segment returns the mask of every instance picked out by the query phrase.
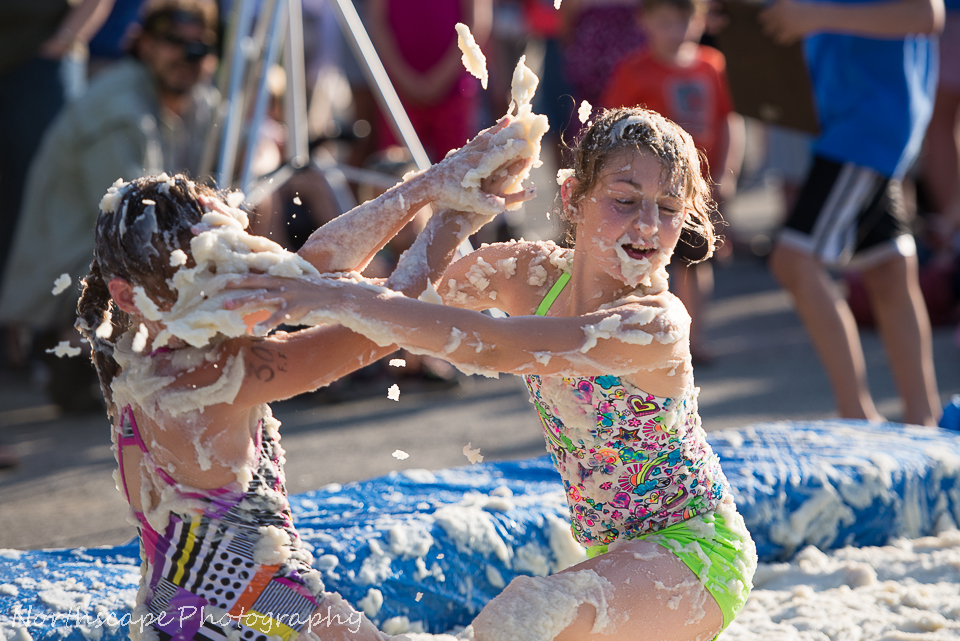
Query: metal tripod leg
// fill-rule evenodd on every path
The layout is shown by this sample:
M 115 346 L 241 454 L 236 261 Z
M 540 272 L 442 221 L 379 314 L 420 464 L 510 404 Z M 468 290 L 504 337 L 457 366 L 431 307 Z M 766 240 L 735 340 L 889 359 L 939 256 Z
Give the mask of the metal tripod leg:
M 288 10 L 291 0 L 275 0 L 272 9 L 267 39 L 266 55 L 262 62 L 261 71 L 256 87 L 255 95 L 256 99 L 252 116 L 249 124 L 246 147 L 238 184 L 240 190 L 246 192 L 251 184 L 251 169 L 258 141 L 258 134 L 265 117 L 270 97 L 267 83 L 269 71 L 279 58 L 283 36 L 285 31 L 282 27 L 288 18 Z
M 239 143 L 244 107 L 244 97 L 241 91 L 250 42 L 248 34 L 253 20 L 253 3 L 249 0 L 238 0 L 237 5 L 232 15 L 232 26 L 233 40 L 228 64 L 229 82 L 224 101 L 223 119 L 219 126 L 220 143 L 216 174 L 218 184 L 222 187 L 228 187 L 232 185 L 233 170 Z
M 365 73 L 368 82 L 399 139 L 405 143 L 419 170 L 423 170 L 429 167 L 431 163 L 409 119 L 351 0 L 328 0 L 331 7 L 335 9 L 341 27 Z M 460 254 L 465 255 L 473 251 L 470 241 L 465 239 L 459 248 Z
M 305 166 L 309 159 L 309 139 L 307 109 L 305 63 L 302 22 L 302 8 L 299 0 L 290 0 L 288 11 L 287 32 L 284 55 L 284 66 L 287 71 L 287 78 L 285 100 L 285 116 L 288 132 L 288 138 L 286 150 L 286 161 L 296 168 Z
M 278 59 L 282 39 L 285 35 L 284 66 L 287 73 L 286 116 L 290 140 L 286 165 L 294 169 L 303 166 L 309 157 L 306 120 L 306 93 L 304 87 L 302 23 L 300 0 L 267 0 L 262 7 L 266 15 L 261 15 L 254 37 L 248 36 L 254 19 L 253 0 L 239 0 L 231 16 L 232 48 L 227 62 L 229 77 L 223 118 L 219 128 L 220 140 L 216 177 L 222 187 L 232 186 L 240 148 L 245 148 L 238 186 L 259 200 L 281 186 L 291 175 L 290 171 L 276 171 L 270 179 L 254 184 L 255 177 L 250 175 L 252 159 L 260 126 L 264 118 L 268 101 L 266 78 L 269 67 Z M 343 33 L 352 47 L 380 104 L 399 137 L 408 148 L 418 168 L 422 170 L 430 167 L 430 162 L 357 13 L 350 0 L 328 0 L 337 15 Z M 260 51 L 265 51 L 255 92 L 245 81 L 256 77 L 247 70 L 253 56 Z M 247 98 L 251 92 L 255 101 L 253 115 L 243 144 L 243 123 Z M 472 248 L 467 240 L 461 247 L 461 253 L 469 253 Z M 317 166 L 321 172 L 331 169 Z
M 398 137 L 408 148 L 418 169 L 423 170 L 429 167 L 431 163 L 407 115 L 351 0 L 328 0 L 331 7 L 335 10 L 343 32 L 351 46 L 381 107 L 386 114 Z

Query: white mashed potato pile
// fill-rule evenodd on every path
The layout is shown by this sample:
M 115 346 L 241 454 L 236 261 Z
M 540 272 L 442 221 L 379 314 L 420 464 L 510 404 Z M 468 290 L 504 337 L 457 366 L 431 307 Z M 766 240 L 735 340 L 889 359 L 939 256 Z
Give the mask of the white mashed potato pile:
M 480 166 L 468 172 L 462 183 L 465 189 L 476 189 L 480 184 L 480 180 L 488 176 L 498 167 L 511 158 L 511 145 L 524 144 L 520 157 L 533 160 L 532 165 L 503 188 L 505 193 L 519 192 L 521 183 L 529 174 L 530 168 L 541 166 L 540 155 L 541 139 L 550 126 L 545 115 L 533 114 L 531 103 L 540 79 L 525 65 L 525 56 L 521 56 L 513 74 L 511 92 L 510 125 L 500 132 L 494 144 L 503 145 L 502 153 L 488 156 Z M 467 25 L 458 22 L 455 27 L 458 35 L 458 45 L 462 53 L 462 62 L 467 71 L 479 79 L 483 88 L 487 88 L 488 75 L 485 56 L 475 40 Z M 520 203 L 507 207 L 512 210 L 520 209 Z M 517 129 L 523 130 L 522 136 L 517 136 Z
M 960 531 L 948 530 L 936 536 L 910 540 L 902 539 L 884 547 L 844 548 L 827 554 L 813 547 L 804 548 L 790 563 L 760 564 L 755 577 L 755 587 L 742 613 L 721 635 L 718 641 L 955 641 L 960 638 Z M 407 633 L 412 641 L 453 641 L 454 635 Z
M 191 250 L 196 266 L 188 269 L 181 268 L 174 274 L 173 285 L 178 294 L 177 301 L 169 311 L 163 312 L 153 306 L 140 287 L 136 288 L 138 307 L 148 320 L 163 320 L 167 330 L 159 334 L 150 349 L 155 349 L 166 344 L 170 336 L 175 336 L 195 347 L 207 345 L 216 335 L 241 336 L 248 331 L 241 314 L 223 308 L 225 302 L 236 294 L 221 288 L 238 275 L 256 272 L 285 277 L 319 276 L 317 270 L 304 259 L 266 238 L 251 235 L 245 231 L 247 220 L 239 209 L 236 218 L 213 212 L 204 214 L 200 224 L 207 229 L 191 240 Z
M 473 448 L 471 442 L 462 448 L 463 455 L 467 457 L 471 464 L 476 464 L 482 462 L 484 457 L 480 453 L 480 448 Z
M 587 101 L 583 100 L 578 110 L 578 117 L 581 123 L 586 123 L 590 116 L 593 108 L 591 104 Z
M 790 563 L 760 564 L 755 577 L 756 587 L 741 615 L 721 637 L 721 641 L 805 641 L 809 640 L 894 641 L 942 641 L 960 639 L 960 531 L 950 530 L 933 537 L 897 541 L 885 547 L 845 548 L 826 554 L 813 547 L 804 548 Z
M 475 168 L 467 172 L 462 182 L 462 186 L 467 189 L 478 189 L 483 178 L 490 176 L 492 172 L 509 160 L 516 157 L 532 160 L 532 164 L 504 186 L 504 193 L 513 193 L 519 191 L 521 183 L 529 176 L 530 168 L 541 166 L 540 155 L 542 137 L 549 130 L 549 123 L 546 116 L 533 113 L 531 102 L 539 82 L 538 78 L 525 64 L 525 56 L 521 56 L 513 74 L 511 94 L 512 102 L 508 115 L 511 120 L 509 125 L 495 134 L 493 144 L 501 147 L 496 152 L 485 155 L 483 162 Z M 512 210 L 519 209 L 522 204 L 518 203 L 507 208 Z M 524 145 L 518 152 L 515 145 Z
M 72 357 L 79 356 L 82 350 L 78 347 L 72 346 L 69 341 L 61 341 L 53 348 L 47 349 L 45 353 L 51 353 L 60 358 L 67 357 Z

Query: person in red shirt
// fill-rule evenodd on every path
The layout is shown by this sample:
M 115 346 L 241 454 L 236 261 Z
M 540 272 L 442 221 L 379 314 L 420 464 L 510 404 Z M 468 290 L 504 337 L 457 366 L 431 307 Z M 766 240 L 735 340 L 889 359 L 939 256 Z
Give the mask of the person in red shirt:
M 461 22 L 468 27 L 479 44 L 483 46 L 489 37 L 492 18 L 492 0 L 369 0 L 367 15 L 371 38 L 417 134 L 431 161 L 435 163 L 443 159 L 449 150 L 459 148 L 478 131 L 479 83 L 463 66 L 455 25 Z M 381 116 L 377 123 L 379 147 L 385 149 L 398 142 L 385 118 Z
M 609 108 L 640 105 L 661 113 L 685 129 L 705 156 L 703 174 L 713 186 L 713 198 L 720 203 L 734 194 L 743 151 L 743 127 L 741 118 L 732 111 L 732 103 L 726 77 L 724 55 L 717 50 L 698 44 L 705 26 L 706 8 L 702 0 L 645 0 L 637 15 L 647 37 L 646 45 L 625 58 L 617 65 L 603 94 L 601 106 Z M 688 231 L 677 245 L 672 287 L 692 315 L 691 350 L 695 361 L 704 362 L 711 358 L 700 335 L 703 306 L 712 288 L 712 267 L 702 262 L 706 254 L 703 241 Z

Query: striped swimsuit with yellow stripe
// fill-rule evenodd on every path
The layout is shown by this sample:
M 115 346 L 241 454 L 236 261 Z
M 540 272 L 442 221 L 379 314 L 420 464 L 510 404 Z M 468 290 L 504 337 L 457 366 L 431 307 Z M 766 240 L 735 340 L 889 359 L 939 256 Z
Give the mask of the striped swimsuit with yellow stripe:
M 259 458 L 252 480 L 245 491 L 228 488 L 186 492 L 165 474 L 159 474 L 175 487 L 179 497 L 205 506 L 201 514 L 172 513 L 162 534 L 151 528 L 142 514 L 138 514 L 143 555 L 147 564 L 147 618 L 160 639 L 226 641 L 227 637 L 255 641 L 267 641 L 271 636 L 289 640 L 297 637 L 319 605 L 323 594 L 310 587 L 321 583 L 305 579 L 313 571 L 311 554 L 301 548 L 291 519 L 279 461 L 283 451 L 261 423 L 258 440 Z M 256 550 L 267 526 L 285 530 L 290 539 L 286 561 L 276 564 L 257 563 Z M 118 429 L 119 446 L 138 444 L 148 461 L 152 461 L 139 435 L 132 412 L 123 411 Z

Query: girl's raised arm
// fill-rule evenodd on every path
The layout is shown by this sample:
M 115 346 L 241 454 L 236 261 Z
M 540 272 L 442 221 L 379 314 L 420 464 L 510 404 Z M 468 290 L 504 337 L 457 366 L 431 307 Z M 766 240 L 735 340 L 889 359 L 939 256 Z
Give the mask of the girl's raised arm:
M 447 210 L 434 215 L 409 249 L 403 254 L 395 271 L 386 282 L 387 287 L 411 297 L 418 297 L 430 286 L 435 286 L 444 276 L 458 249 L 467 238 L 475 233 L 484 225 L 492 220 L 494 216 L 475 212 Z M 488 194 L 501 194 L 504 184 L 520 175 L 529 165 L 531 161 L 520 159 L 503 166 L 481 181 L 481 192 Z M 502 195 L 505 207 L 521 203 L 536 196 L 536 188 L 530 187 L 519 192 Z
M 488 154 L 502 157 L 502 165 L 518 160 L 520 151 L 526 147 L 525 130 L 520 126 L 511 126 L 505 117 L 496 125 L 482 132 L 463 147 L 421 173 L 396 185 L 374 200 L 367 202 L 336 218 L 313 233 L 298 253 L 323 273 L 353 271 L 362 271 L 377 252 L 405 226 L 424 205 L 431 204 L 438 210 L 468 210 L 489 216 L 501 212 L 508 203 L 499 193 L 487 193 L 482 187 L 464 188 L 463 183 L 468 174 L 480 167 Z

